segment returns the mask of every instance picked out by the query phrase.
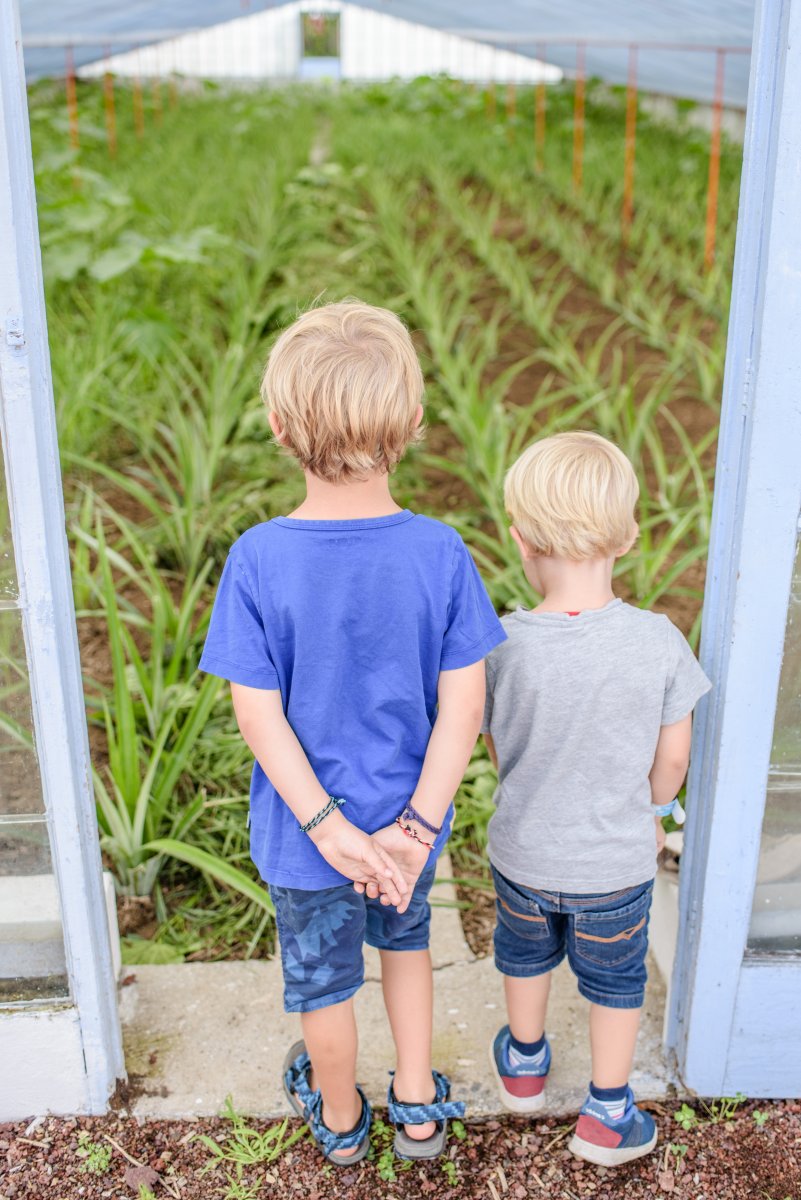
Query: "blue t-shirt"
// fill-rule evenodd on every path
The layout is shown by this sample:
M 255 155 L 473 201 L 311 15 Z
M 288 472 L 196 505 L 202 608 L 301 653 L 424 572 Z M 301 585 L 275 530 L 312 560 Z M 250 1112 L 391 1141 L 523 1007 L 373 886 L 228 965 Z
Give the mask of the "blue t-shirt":
M 389 824 L 400 813 L 417 785 L 436 713 L 438 672 L 477 663 L 506 636 L 471 558 L 458 533 L 441 522 L 405 510 L 385 517 L 322 521 L 280 517 L 250 528 L 232 546 L 220 582 L 199 668 L 242 685 L 281 692 L 284 711 L 325 791 L 346 800 L 345 817 L 368 833 Z M 341 884 L 344 878 L 326 862 L 256 762 L 251 781 L 251 855 L 263 878 L 276 885 L 316 890 Z M 439 849 L 448 836 L 452 809 L 437 840 Z

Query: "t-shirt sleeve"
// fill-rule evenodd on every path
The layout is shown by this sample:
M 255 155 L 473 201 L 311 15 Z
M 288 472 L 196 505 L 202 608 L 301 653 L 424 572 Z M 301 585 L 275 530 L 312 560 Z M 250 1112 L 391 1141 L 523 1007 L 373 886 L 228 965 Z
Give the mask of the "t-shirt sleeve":
M 485 657 L 493 647 L 506 639 L 506 634 L 495 612 L 480 576 L 464 543 L 459 538 L 454 554 L 448 622 L 443 641 L 440 665 L 441 670 L 457 669 L 476 663 Z
M 265 690 L 279 689 L 279 678 L 270 654 L 261 615 L 243 568 L 236 560 L 233 554 L 229 554 L 220 581 L 214 603 L 208 632 L 199 666 L 200 670 L 217 675 L 232 682 Z
M 486 681 L 486 688 L 484 714 L 481 727 L 481 734 L 489 734 L 490 730 L 493 708 L 494 670 L 492 657 L 488 657 L 485 661 Z
M 683 635 L 672 623 L 668 621 L 668 668 L 662 714 L 662 725 L 675 724 L 691 713 L 698 701 L 712 686 Z

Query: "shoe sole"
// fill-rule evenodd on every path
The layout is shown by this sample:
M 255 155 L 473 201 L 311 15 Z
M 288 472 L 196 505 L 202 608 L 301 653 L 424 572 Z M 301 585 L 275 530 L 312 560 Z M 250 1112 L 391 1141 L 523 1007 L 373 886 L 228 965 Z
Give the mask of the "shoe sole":
M 655 1148 L 657 1141 L 656 1131 L 648 1142 L 636 1147 L 617 1149 L 610 1147 L 603 1147 L 587 1141 L 574 1134 L 568 1146 L 569 1151 L 575 1156 L 596 1165 L 607 1167 L 619 1166 L 649 1154 Z
M 540 1111 L 545 1107 L 546 1098 L 545 1087 L 539 1095 L 531 1097 L 514 1097 L 506 1089 L 497 1068 L 494 1052 L 494 1041 L 489 1048 L 489 1056 L 490 1064 L 496 1083 L 498 1094 L 502 1103 L 507 1110 L 517 1114 L 529 1114 Z

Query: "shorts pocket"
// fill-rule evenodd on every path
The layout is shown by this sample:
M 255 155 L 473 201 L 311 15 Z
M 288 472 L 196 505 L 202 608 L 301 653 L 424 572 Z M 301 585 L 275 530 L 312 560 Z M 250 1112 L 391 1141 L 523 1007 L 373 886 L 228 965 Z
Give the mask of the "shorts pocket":
M 576 913 L 574 919 L 574 934 L 576 953 L 582 958 L 602 966 L 616 966 L 636 957 L 643 957 L 647 946 L 647 933 L 648 917 L 653 890 L 649 888 L 632 902 L 612 911 Z
M 519 937 L 530 939 L 546 938 L 550 936 L 549 924 L 547 914 L 543 913 L 533 895 L 525 889 L 519 887 L 509 881 L 493 869 L 493 875 L 496 893 L 496 909 L 498 921 L 512 931 Z

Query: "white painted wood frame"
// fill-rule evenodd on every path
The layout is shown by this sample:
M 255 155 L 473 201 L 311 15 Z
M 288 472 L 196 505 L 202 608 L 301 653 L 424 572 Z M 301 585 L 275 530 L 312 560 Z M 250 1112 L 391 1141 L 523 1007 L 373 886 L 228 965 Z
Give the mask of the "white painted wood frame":
M 13 1046 L 29 1075 L 41 1078 L 42 1086 L 36 1094 L 21 1080 L 27 1103 L 41 1111 L 83 1098 L 79 1111 L 102 1112 L 124 1067 L 92 788 L 52 391 L 25 84 L 16 0 L 0 0 L 0 409 L 10 510 L 33 707 L 34 727 L 63 923 L 72 1006 L 42 1004 L 38 1024 L 33 1007 L 0 1010 L 0 1045 Z M 57 1018 L 57 1011 L 79 1034 L 80 1056 L 52 1057 L 53 1041 L 41 1035 Z M 0 1120 L 8 1118 L 16 1101 L 4 1088 Z M 57 1079 L 63 1061 L 84 1077 L 80 1080 Z
M 701 656 L 715 689 L 698 707 L 680 896 L 680 931 L 671 998 L 668 1039 L 684 1082 L 703 1095 L 801 1096 L 801 1025 L 797 1013 L 801 988 L 801 959 L 749 955 L 746 948 L 758 863 L 779 678 L 801 506 L 801 0 L 757 0 L 740 206 Z

